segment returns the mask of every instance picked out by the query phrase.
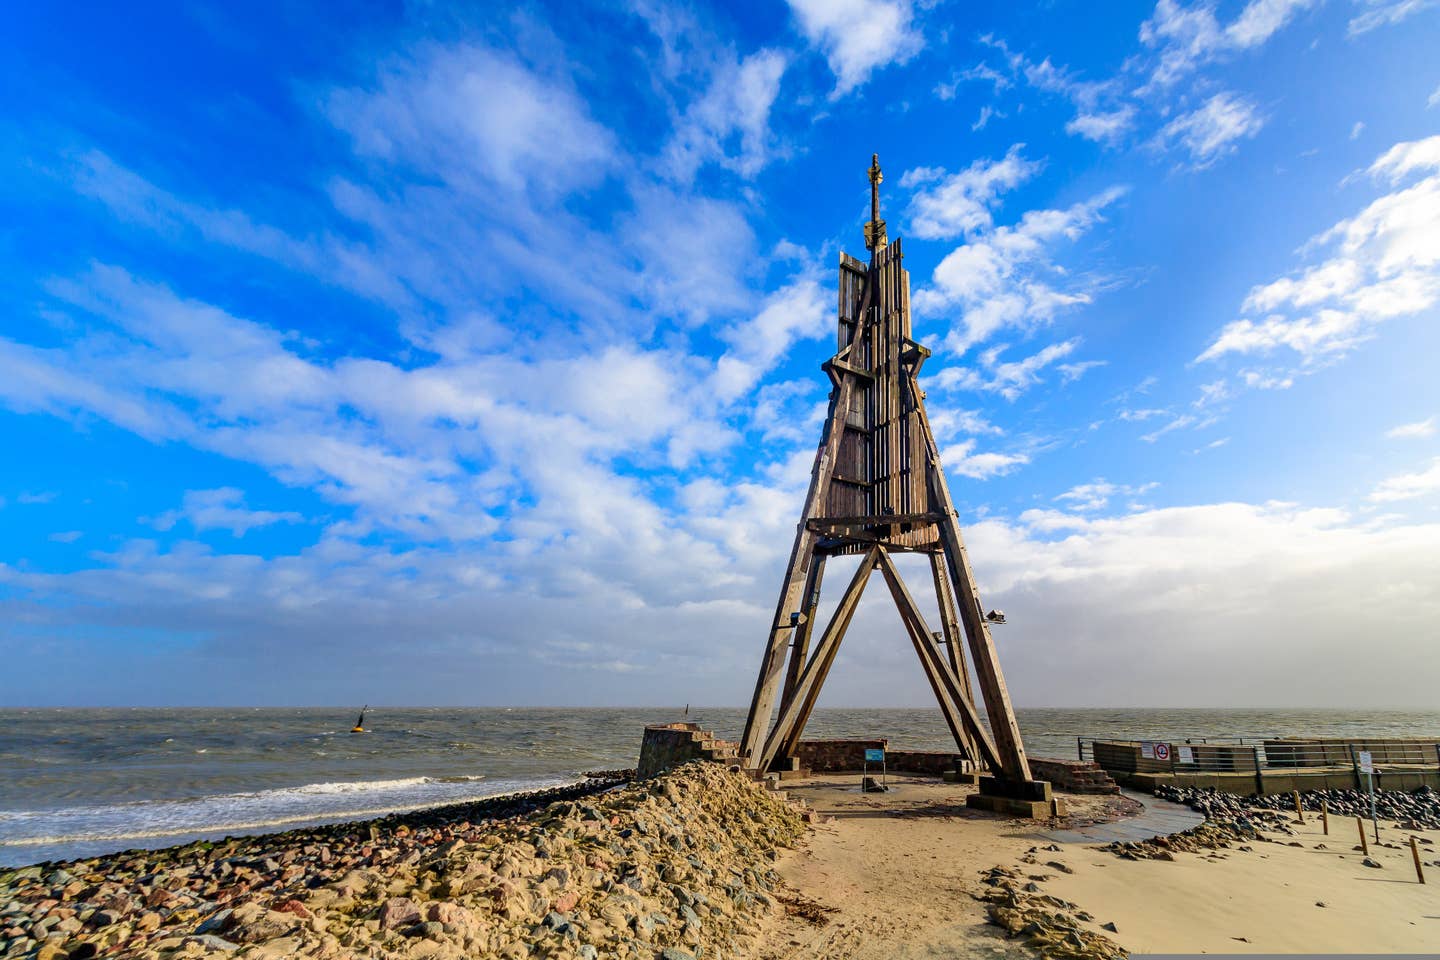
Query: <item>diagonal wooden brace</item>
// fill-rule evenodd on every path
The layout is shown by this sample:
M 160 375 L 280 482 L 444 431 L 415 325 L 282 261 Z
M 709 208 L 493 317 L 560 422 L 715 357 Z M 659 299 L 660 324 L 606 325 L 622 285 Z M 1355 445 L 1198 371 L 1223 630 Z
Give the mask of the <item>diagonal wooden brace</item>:
M 965 692 L 958 678 L 936 646 L 919 609 L 900 576 L 889 554 L 882 549 L 876 563 L 882 572 L 922 656 L 926 658 L 952 701 L 962 712 L 965 727 L 972 736 L 984 762 L 993 770 L 1002 770 L 995 744 L 987 730 L 981 725 L 977 711 Z
M 783 743 L 798 740 L 798 733 L 807 719 L 823 682 L 856 609 L 864 589 L 875 567 L 877 550 L 873 548 L 862 559 L 816 649 L 800 676 L 793 695 L 764 744 L 754 769 L 766 771 Z

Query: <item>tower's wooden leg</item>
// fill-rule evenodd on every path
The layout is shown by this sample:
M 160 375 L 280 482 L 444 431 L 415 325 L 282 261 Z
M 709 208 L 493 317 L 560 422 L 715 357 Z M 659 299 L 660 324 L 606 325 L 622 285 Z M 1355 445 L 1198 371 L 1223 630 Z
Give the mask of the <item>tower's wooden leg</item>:
M 882 550 L 876 563 L 883 574 L 920 655 L 928 661 L 933 672 L 949 695 L 950 701 L 960 708 L 963 725 L 976 743 L 982 760 L 993 769 L 1000 769 L 999 758 L 995 743 L 980 722 L 978 714 L 973 704 L 965 695 L 958 679 L 935 644 L 921 613 L 888 554 Z M 940 705 L 943 711 L 946 707 L 943 697 Z
M 862 559 L 819 643 L 797 682 L 794 695 L 760 750 L 755 768 L 764 771 L 783 746 L 792 751 L 809 716 L 867 583 L 873 572 L 877 551 L 872 549 Z
M 967 697 L 973 704 L 974 696 L 963 648 L 963 638 L 948 577 L 945 571 L 945 560 L 939 553 L 930 553 L 929 559 L 947 653 L 951 667 L 959 679 Z M 976 755 L 973 743 L 967 736 L 966 759 L 975 759 Z
M 824 554 L 815 554 L 812 559 L 803 597 L 801 611 L 805 620 L 796 631 L 790 646 L 790 654 L 787 672 L 782 690 L 779 708 L 782 714 L 793 699 L 796 685 L 807 658 L 810 639 L 813 633 L 826 562 Z
M 756 754 L 765 741 L 785 665 L 785 653 L 796 627 L 791 624 L 790 614 L 801 610 L 804 588 L 809 579 L 809 569 L 813 562 L 816 536 L 807 526 L 807 520 L 819 515 L 828 495 L 836 455 L 843 432 L 852 390 L 851 376 L 836 375 L 831 367 L 834 382 L 829 405 L 827 424 L 817 455 L 780 596 L 741 741 L 741 760 L 751 767 L 755 767 Z

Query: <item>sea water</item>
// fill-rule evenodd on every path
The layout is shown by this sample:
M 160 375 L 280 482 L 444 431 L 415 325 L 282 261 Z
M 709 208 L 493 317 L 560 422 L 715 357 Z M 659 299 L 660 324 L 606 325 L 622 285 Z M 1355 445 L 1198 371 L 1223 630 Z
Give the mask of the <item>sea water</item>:
M 635 766 L 644 725 L 687 718 L 728 738 L 738 738 L 746 711 L 721 708 L 569 709 L 384 708 L 366 716 L 367 733 L 350 733 L 355 713 L 330 708 L 268 709 L 0 709 L 0 864 L 13 865 L 361 818 L 573 782 L 587 771 Z M 1034 756 L 1076 757 L 1076 738 L 1170 739 L 1239 736 L 1440 736 L 1440 711 L 1030 709 L 1017 712 L 1028 751 Z M 938 711 L 930 709 L 820 709 L 811 720 L 806 737 L 887 737 L 894 749 L 945 750 L 952 744 Z

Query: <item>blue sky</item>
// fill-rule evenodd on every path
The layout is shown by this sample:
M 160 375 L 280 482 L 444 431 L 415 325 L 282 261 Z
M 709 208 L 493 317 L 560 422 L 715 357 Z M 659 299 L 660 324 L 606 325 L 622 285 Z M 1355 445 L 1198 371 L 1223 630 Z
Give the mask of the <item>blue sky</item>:
M 862 254 L 869 154 L 881 152 L 884 213 L 911 269 L 916 335 L 935 350 L 923 382 L 985 599 L 1012 619 L 996 638 L 1019 705 L 1429 705 L 1440 674 L 1440 64 L 1440 4 L 1418 0 L 1018 5 L 797 0 L 789 5 L 367 5 L 344 15 L 288 4 L 15 9 L 2 39 L 0 422 L 8 451 L 0 478 L 0 626 L 11 704 L 173 703 L 742 704 L 753 681 L 823 415 L 838 252 Z M 876 596 L 862 610 L 821 704 L 925 704 L 928 692 L 892 612 Z

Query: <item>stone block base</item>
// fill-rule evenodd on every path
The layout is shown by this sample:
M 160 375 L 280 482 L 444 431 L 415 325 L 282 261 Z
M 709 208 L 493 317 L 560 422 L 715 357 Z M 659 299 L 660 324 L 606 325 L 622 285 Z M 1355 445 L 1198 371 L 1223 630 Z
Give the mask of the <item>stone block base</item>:
M 1011 797 L 996 796 L 982 793 L 969 795 L 966 799 L 967 807 L 1013 816 L 1031 819 L 1047 819 L 1051 814 L 1051 803 L 1047 800 L 1024 800 Z
M 1051 783 L 1044 781 L 1021 781 L 989 776 L 982 776 L 978 784 L 982 794 L 1016 799 L 1048 802 L 1052 797 Z
M 942 777 L 945 782 L 972 785 L 978 785 L 980 779 L 980 775 L 976 773 L 963 773 L 952 770 L 946 770 L 942 772 Z

